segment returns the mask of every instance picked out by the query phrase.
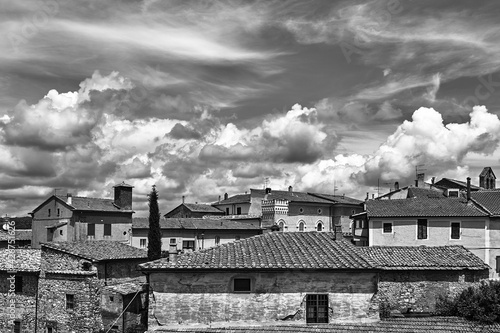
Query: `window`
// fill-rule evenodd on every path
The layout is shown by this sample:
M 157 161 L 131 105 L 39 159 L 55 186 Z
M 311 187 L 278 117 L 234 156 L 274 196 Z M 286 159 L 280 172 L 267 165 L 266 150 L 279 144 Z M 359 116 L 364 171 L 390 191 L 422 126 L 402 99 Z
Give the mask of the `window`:
M 227 207 L 226 210 L 226 215 L 229 215 L 229 207 Z
M 176 238 L 170 238 L 170 245 L 176 245 L 177 243 Z
M 52 326 L 47 326 L 46 328 L 46 332 L 49 333 L 54 333 L 54 330 Z
M 451 225 L 451 239 L 460 239 L 460 222 L 452 222 Z
M 301 206 L 299 209 L 299 213 L 301 214 L 305 211 L 304 210 Z
M 364 220 L 356 220 L 356 228 L 359 229 L 363 229 L 364 227 Z
M 305 224 L 302 220 L 301 222 L 299 222 L 298 226 L 298 230 L 301 232 L 303 232 L 305 228 Z
M 109 298 L 110 302 L 114 302 L 114 296 L 109 296 Z
M 249 278 L 234 278 L 233 281 L 233 291 L 236 292 L 251 292 L 251 279 Z
M 280 231 L 281 231 L 283 232 L 285 228 L 285 224 L 283 220 L 282 220 L 278 222 L 278 227 L 279 225 Z
M 393 224 L 391 223 L 383 223 L 383 233 L 386 234 L 392 234 L 392 230 Z
M 15 322 L 14 320 L 14 324 L 13 331 L 15 333 L 21 333 L 21 322 L 16 320 Z
M 220 245 L 220 236 L 216 236 L 215 239 L 215 245 Z
M 104 224 L 104 236 L 111 236 L 111 229 L 112 225 L 110 224 Z
M 240 240 L 240 236 L 238 234 L 236 237 L 235 235 L 235 240 L 238 241 Z
M 60 210 L 58 207 L 57 212 L 57 217 L 61 216 L 60 215 Z
M 63 233 L 63 230 L 61 230 L 63 229 L 59 230 L 59 233 L 62 237 Z
M 306 300 L 306 323 L 328 323 L 328 295 L 324 294 L 315 294 L 311 295 L 307 295 Z
M 237 207 L 237 215 L 241 215 L 241 207 Z
M 323 231 L 323 226 L 322 222 L 319 222 L 316 227 L 316 230 L 320 232 Z
M 427 229 L 427 219 L 418 219 L 417 224 L 417 239 L 426 239 L 428 238 Z
M 75 304 L 74 301 L 74 295 L 72 294 L 66 294 L 66 309 L 74 309 Z
M 52 216 L 51 215 L 51 209 L 48 209 L 48 217 Z
M 186 249 L 190 250 L 189 249 L 193 250 L 195 249 L 194 246 L 195 243 L 194 240 L 192 241 L 183 241 L 182 243 L 182 247 L 184 251 Z
M 147 239 L 143 238 L 141 239 L 140 240 L 140 248 L 146 248 L 147 244 L 146 246 L 147 242 Z
M 319 216 L 320 215 L 322 214 L 322 209 L 320 208 L 319 207 L 317 211 Z
M 16 274 L 15 279 L 15 292 L 17 293 L 21 293 L 23 289 L 23 277 L 21 276 L 17 276 Z
M 496 272 L 499 273 L 500 273 L 500 256 L 496 256 Z
M 87 235 L 90 236 L 94 237 L 95 235 L 95 224 L 88 224 L 87 231 Z

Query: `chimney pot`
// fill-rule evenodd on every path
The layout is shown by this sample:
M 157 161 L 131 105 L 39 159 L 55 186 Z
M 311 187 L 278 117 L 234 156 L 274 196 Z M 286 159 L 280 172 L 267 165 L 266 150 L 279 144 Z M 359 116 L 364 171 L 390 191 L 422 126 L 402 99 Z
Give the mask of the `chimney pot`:
M 219 204 L 221 200 L 221 196 L 219 194 L 218 198 L 218 202 Z
M 394 184 L 395 191 L 398 191 L 400 189 L 399 186 L 399 182 L 396 181 Z
M 72 205 L 72 195 L 71 193 L 67 193 L 67 203 L 68 205 Z
M 183 194 L 182 198 L 182 202 L 184 205 L 185 201 L 185 197 Z
M 471 198 L 471 188 L 470 190 L 471 184 L 471 178 L 469 177 L 467 177 L 467 202 L 469 202 Z
M 228 199 L 228 195 L 227 191 L 224 195 L 224 200 L 227 200 Z
M 169 262 L 171 262 L 175 264 L 177 261 L 177 245 L 175 244 L 170 244 L 169 249 L 168 256 L 169 254 Z
M 293 187 L 291 186 L 289 186 L 288 189 L 289 192 L 292 192 L 293 191 Z

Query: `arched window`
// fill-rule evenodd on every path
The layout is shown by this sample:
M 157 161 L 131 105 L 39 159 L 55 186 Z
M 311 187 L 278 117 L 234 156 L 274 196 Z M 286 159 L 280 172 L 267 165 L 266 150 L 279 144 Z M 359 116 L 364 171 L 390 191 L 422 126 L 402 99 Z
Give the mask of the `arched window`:
M 319 220 L 316 226 L 316 230 L 320 232 L 323 231 L 324 227 L 323 228 L 323 223 L 320 221 Z
M 299 232 L 303 232 L 305 229 L 305 225 L 304 221 L 300 221 L 298 225 L 298 230 Z
M 285 228 L 285 224 L 284 220 L 280 220 L 278 221 L 278 225 L 279 227 L 281 232 L 284 232 Z

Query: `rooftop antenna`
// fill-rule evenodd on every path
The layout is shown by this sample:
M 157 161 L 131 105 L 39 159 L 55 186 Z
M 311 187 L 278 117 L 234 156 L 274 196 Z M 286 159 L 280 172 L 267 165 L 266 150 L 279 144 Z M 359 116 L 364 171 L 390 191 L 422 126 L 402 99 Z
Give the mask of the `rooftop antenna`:
M 54 196 L 58 195 L 57 194 L 58 189 L 59 190 L 63 190 L 60 188 L 54 188 Z
M 335 196 L 336 194 L 336 190 L 338 190 L 337 186 L 335 184 L 336 182 L 334 178 L 333 185 L 333 191 L 334 191 L 333 195 Z
M 264 189 L 268 188 L 269 182 L 269 177 L 265 177 L 264 180 Z
M 422 168 L 426 165 L 424 164 L 419 164 L 421 165 L 416 165 L 415 167 L 415 171 L 416 179 L 418 179 L 418 174 L 422 172 L 422 171 L 426 171 L 428 169 Z
M 374 192 L 376 189 L 377 193 L 377 197 L 380 197 L 380 178 L 378 178 L 377 183 L 377 188 L 372 189 Z

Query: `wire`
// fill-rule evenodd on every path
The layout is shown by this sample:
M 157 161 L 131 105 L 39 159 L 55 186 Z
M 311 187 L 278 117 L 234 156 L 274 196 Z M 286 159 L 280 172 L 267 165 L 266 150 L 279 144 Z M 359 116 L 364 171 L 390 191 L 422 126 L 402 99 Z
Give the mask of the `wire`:
M 108 333 L 109 333 L 113 327 L 116 322 L 121 318 L 124 313 L 128 308 L 132 302 L 133 302 L 136 297 L 142 290 L 141 288 L 140 290 L 138 290 L 134 296 L 121 313 L 116 320 L 112 323 L 110 328 L 105 332 Z

